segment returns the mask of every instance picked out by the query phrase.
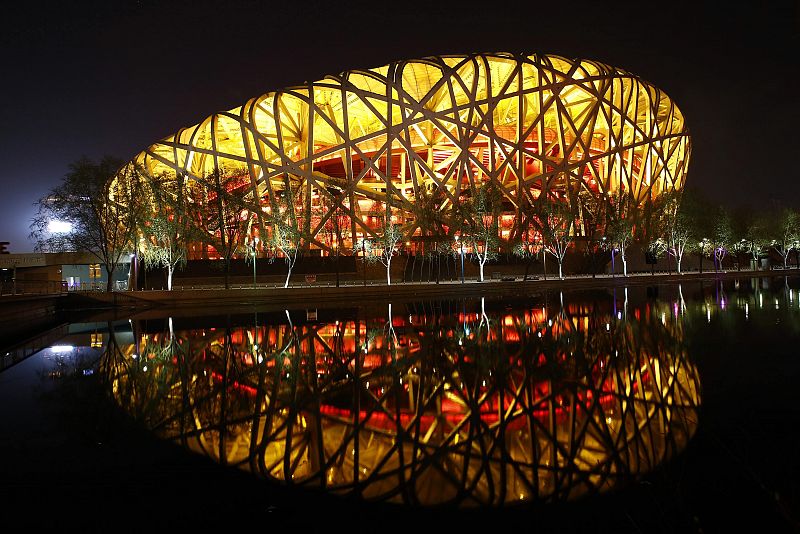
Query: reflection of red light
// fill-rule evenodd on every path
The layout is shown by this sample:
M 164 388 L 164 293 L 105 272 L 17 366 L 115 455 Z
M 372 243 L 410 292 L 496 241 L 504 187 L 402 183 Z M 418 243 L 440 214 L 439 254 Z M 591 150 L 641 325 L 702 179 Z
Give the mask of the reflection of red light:
M 257 389 L 247 385 L 242 384 L 237 381 L 232 381 L 234 382 L 228 383 L 229 387 L 242 392 L 250 396 L 255 396 L 257 393 Z M 215 371 L 211 373 L 212 378 L 217 382 L 223 382 L 223 376 Z
M 505 331 L 503 337 L 505 342 L 518 342 L 520 339 L 518 332 L 512 330 L 510 331 Z
M 422 432 L 427 431 L 438 417 L 432 414 L 418 414 L 406 412 L 390 414 L 376 409 L 372 413 L 361 409 L 358 413 L 358 422 L 369 428 L 383 429 L 388 430 L 397 428 L 398 419 L 401 426 L 406 429 L 412 423 L 418 423 Z M 452 401 L 446 402 L 442 401 L 442 416 L 449 424 L 454 426 L 460 424 L 468 415 L 462 409 L 461 405 Z M 605 408 L 613 402 L 615 397 L 612 393 L 603 394 L 595 401 L 592 395 L 583 395 L 579 393 L 577 405 L 581 405 L 584 411 L 590 412 L 592 405 L 596 402 Z M 321 414 L 343 419 L 351 423 L 354 415 L 351 410 L 323 404 L 320 408 Z M 484 403 L 483 410 L 479 416 L 482 423 L 490 426 L 496 424 L 501 420 L 496 406 L 485 406 L 492 403 Z M 526 427 L 528 423 L 527 414 L 519 413 L 510 418 L 505 418 L 505 428 L 509 430 L 516 430 Z M 550 416 L 551 407 L 544 398 L 534 404 L 544 405 L 531 411 L 534 417 L 538 420 L 547 420 Z M 558 421 L 562 421 L 569 416 L 571 407 L 567 404 L 554 407 L 552 411 Z

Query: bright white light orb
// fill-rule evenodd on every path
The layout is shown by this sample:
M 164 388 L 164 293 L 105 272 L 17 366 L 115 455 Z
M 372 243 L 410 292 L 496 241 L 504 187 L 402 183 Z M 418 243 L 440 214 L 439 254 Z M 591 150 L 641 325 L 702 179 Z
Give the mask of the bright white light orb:
M 68 233 L 72 231 L 73 227 L 71 223 L 66 221 L 56 220 L 51 220 L 48 224 L 48 231 L 55 234 L 64 233 Z

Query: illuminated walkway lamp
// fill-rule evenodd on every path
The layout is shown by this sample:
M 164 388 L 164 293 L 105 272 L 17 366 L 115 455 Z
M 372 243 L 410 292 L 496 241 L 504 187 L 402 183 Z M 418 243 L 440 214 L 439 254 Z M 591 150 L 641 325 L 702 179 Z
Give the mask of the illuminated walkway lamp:
M 454 236 L 457 247 L 459 247 L 461 263 L 461 283 L 463 284 L 465 283 L 464 272 L 464 260 L 463 241 L 460 241 L 460 235 L 456 235 Z
M 252 257 L 253 269 L 253 288 L 256 289 L 257 287 L 257 275 L 256 268 L 257 250 L 257 246 L 259 242 L 259 237 L 255 236 L 252 240 L 248 242 L 248 251 Z

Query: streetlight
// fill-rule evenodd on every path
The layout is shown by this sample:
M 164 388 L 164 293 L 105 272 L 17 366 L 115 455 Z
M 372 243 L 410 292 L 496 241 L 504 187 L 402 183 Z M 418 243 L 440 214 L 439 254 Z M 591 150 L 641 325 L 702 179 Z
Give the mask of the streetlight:
M 460 240 L 460 235 L 455 235 L 454 237 L 457 245 L 460 249 L 461 267 L 461 283 L 463 284 L 465 283 L 464 272 L 464 261 L 463 244 Z
M 340 287 L 339 270 L 339 262 L 338 247 L 338 243 L 335 239 L 332 244 L 332 245 L 335 255 L 336 277 L 336 287 Z
M 363 272 L 363 284 L 366 288 L 366 275 L 367 277 L 366 268 L 367 261 L 366 254 L 366 249 L 365 251 L 366 240 L 362 236 L 360 245 L 361 244 Z
M 257 287 L 256 276 L 256 262 L 257 246 L 259 242 L 259 237 L 255 236 L 248 244 L 249 251 L 252 257 L 253 267 L 253 286 L 255 290 Z
M 705 247 L 708 240 L 707 238 L 703 238 L 699 243 L 700 255 L 700 264 L 699 273 L 702 274 L 703 270 L 703 258 L 705 250 Z
M 72 222 L 55 219 L 53 219 L 48 221 L 47 229 L 49 233 L 54 234 L 67 234 L 73 232 L 73 226 Z
M 612 265 L 612 278 L 615 278 L 615 253 L 619 250 L 615 247 L 612 247 L 611 253 Z

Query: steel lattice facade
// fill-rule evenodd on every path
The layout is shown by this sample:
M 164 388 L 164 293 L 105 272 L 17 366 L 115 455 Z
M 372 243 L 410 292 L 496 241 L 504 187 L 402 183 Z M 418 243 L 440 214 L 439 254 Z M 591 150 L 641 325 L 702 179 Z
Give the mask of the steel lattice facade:
M 424 206 L 446 237 L 456 225 L 454 207 L 477 188 L 493 182 L 502 192 L 505 213 L 500 226 L 501 238 L 513 239 L 520 234 L 525 211 L 545 197 L 571 203 L 580 219 L 580 198 L 625 193 L 640 205 L 665 193 L 682 189 L 692 146 L 683 115 L 666 93 L 634 75 L 598 62 L 545 55 L 519 55 L 498 53 L 435 57 L 395 62 L 380 68 L 350 71 L 259 96 L 234 109 L 215 114 L 148 147 L 132 160 L 150 178 L 170 176 L 189 193 L 210 202 L 207 177 L 219 169 L 227 191 L 251 206 L 249 234 L 269 231 L 269 217 L 275 201 L 290 183 L 306 228 L 304 248 L 328 250 L 337 238 L 342 249 L 350 249 L 359 238 L 376 234 L 376 213 L 386 213 L 386 205 L 408 241 L 426 233 L 419 207 Z M 333 217 L 346 216 L 347 232 L 338 231 L 338 238 L 323 230 Z M 217 230 L 210 224 L 203 230 L 212 234 Z

